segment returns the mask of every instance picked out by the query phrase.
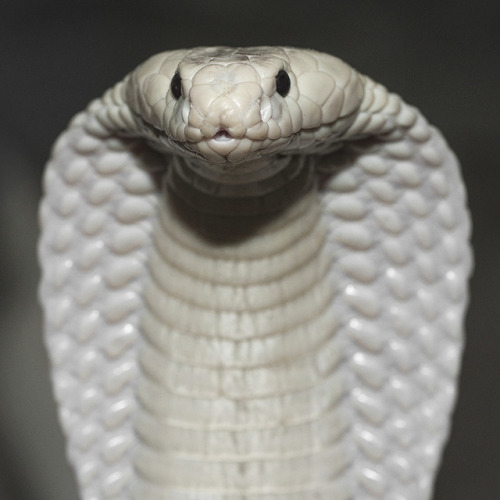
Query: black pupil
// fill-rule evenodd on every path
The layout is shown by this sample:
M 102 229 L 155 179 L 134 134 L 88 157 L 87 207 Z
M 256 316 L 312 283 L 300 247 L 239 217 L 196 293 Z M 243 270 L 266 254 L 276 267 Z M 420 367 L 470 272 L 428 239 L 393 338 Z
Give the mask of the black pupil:
M 181 97 L 182 93 L 181 77 L 179 72 L 177 71 L 173 77 L 171 81 L 171 91 L 175 99 L 179 99 Z
M 276 89 L 279 94 L 284 97 L 287 95 L 290 89 L 290 79 L 286 71 L 282 70 L 280 70 L 276 76 Z

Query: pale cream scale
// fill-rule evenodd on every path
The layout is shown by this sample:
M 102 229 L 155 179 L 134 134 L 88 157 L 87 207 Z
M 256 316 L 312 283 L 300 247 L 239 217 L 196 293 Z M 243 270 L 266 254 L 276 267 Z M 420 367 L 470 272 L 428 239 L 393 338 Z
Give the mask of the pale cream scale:
M 59 414 L 82 499 L 247 500 L 422 500 L 429 499 L 453 408 L 463 340 L 463 322 L 471 260 L 465 193 L 456 159 L 438 131 L 397 96 L 330 55 L 309 50 L 261 47 L 236 49 L 219 47 L 171 51 L 152 57 L 74 118 L 55 146 L 45 174 L 40 255 L 43 273 L 40 295 L 45 312 L 46 335 Z

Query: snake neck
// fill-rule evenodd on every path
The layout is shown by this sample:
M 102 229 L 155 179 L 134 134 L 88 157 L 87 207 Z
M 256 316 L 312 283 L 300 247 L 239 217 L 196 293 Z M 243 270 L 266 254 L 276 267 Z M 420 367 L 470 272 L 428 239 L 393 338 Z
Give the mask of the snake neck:
M 140 406 L 136 423 L 139 443 L 135 459 L 137 474 L 135 498 L 152 499 L 276 498 L 298 499 L 317 498 L 320 491 L 332 492 L 337 472 L 346 464 L 335 444 L 345 427 L 334 404 L 343 396 L 335 369 L 340 360 L 335 336 L 340 317 L 331 305 L 335 287 L 328 275 L 333 260 L 326 250 L 326 230 L 314 189 L 298 189 L 300 176 L 309 175 L 306 164 L 287 163 L 285 171 L 278 169 L 255 185 L 229 183 L 210 194 L 215 187 L 207 179 L 188 182 L 189 173 L 174 169 L 168 176 L 167 200 L 161 207 L 150 261 L 150 280 L 145 286 L 146 309 L 142 322 L 143 339 L 140 354 L 141 376 L 136 387 Z M 235 226 L 248 224 L 255 217 L 265 218 L 230 241 L 226 232 L 229 218 Z M 217 221 L 225 239 L 214 239 L 192 228 L 198 223 L 214 229 Z M 282 200 L 277 203 L 270 200 L 272 193 Z M 245 204 L 236 198 L 246 192 Z M 188 202 L 184 194 L 196 195 Z M 294 193 L 294 204 L 286 197 Z M 208 207 L 208 224 L 203 207 Z M 192 211 L 187 218 L 184 209 Z
M 187 229 L 213 242 L 233 242 L 250 238 L 278 218 L 291 206 L 312 190 L 314 183 L 312 162 L 304 157 L 280 157 L 273 160 L 259 160 L 243 167 L 239 166 L 237 171 L 211 173 L 203 163 L 179 157 L 173 159 L 172 164 L 165 178 L 164 191 L 168 208 L 185 224 Z

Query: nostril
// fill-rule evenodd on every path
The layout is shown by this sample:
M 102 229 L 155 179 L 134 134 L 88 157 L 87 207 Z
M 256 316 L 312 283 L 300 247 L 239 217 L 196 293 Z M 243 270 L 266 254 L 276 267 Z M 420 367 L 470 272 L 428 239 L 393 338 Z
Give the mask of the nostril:
M 232 136 L 226 129 L 222 128 L 217 131 L 217 133 L 212 137 L 216 140 L 224 141 L 225 140 L 229 140 L 233 138 Z

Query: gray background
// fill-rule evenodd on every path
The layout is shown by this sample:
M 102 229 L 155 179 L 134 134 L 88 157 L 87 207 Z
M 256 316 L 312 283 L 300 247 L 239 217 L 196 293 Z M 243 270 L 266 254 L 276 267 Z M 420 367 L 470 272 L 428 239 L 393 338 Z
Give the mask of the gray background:
M 403 96 L 405 100 L 418 106 L 431 122 L 441 128 L 461 160 L 475 226 L 473 239 L 476 253 L 476 272 L 471 286 L 472 300 L 468 321 L 468 339 L 461 379 L 461 391 L 454 419 L 453 432 L 437 482 L 435 500 L 494 500 L 500 496 L 500 392 L 499 343 L 500 305 L 497 298 L 500 284 L 499 179 L 499 108 L 500 60 L 497 1 L 462 2 L 350 1 L 339 2 L 254 0 L 247 2 L 213 0 L 204 2 L 184 1 L 28 1 L 4 2 L 0 4 L 0 474 L 0 499 L 31 500 L 77 499 L 71 475 L 65 462 L 62 442 L 49 389 L 47 363 L 41 340 L 40 315 L 36 300 L 38 273 L 35 254 L 40 175 L 52 143 L 72 115 L 150 55 L 167 49 L 212 44 L 238 45 L 281 44 L 315 48 L 335 54 Z

